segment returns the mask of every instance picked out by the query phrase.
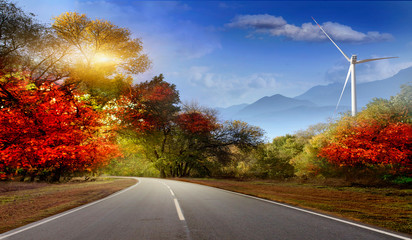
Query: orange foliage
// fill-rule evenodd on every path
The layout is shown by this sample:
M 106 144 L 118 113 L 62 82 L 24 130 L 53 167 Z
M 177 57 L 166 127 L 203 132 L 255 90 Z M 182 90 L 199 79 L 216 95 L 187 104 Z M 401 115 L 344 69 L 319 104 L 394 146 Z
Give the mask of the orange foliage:
M 319 156 L 327 158 L 331 162 L 343 166 L 359 166 L 376 165 L 396 167 L 400 172 L 410 172 L 412 169 L 412 125 L 400 122 L 396 123 L 391 122 L 385 125 L 380 124 L 376 121 L 372 120 L 362 120 L 357 123 L 353 123 L 349 126 L 339 128 L 335 134 L 335 140 L 320 150 Z

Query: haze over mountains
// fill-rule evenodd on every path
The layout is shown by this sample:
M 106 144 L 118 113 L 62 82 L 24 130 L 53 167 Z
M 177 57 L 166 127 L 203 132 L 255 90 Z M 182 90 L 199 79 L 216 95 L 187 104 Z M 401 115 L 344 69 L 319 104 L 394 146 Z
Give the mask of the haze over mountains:
M 337 102 L 343 87 L 343 83 L 335 83 L 324 86 L 315 86 L 304 93 L 298 96 L 291 98 L 278 94 L 268 97 L 264 97 L 251 104 L 246 104 L 236 105 L 226 108 L 216 108 L 219 112 L 221 120 L 241 120 L 247 122 L 252 125 L 259 126 L 266 131 L 266 135 L 269 139 L 298 131 L 306 128 L 311 125 L 321 122 L 325 122 L 330 118 L 339 116 L 334 114 Z M 412 67 L 402 70 L 392 77 L 382 80 L 357 84 L 357 90 L 358 112 L 374 98 L 383 98 L 388 99 L 400 92 L 400 86 L 412 81 Z M 350 110 L 350 84 L 349 82 L 342 98 L 338 112 L 345 112 Z

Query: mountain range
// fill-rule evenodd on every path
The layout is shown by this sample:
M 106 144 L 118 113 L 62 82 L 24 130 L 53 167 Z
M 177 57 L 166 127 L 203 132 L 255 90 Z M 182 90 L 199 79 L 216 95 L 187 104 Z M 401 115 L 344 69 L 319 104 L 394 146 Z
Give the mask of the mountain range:
M 271 138 L 284 135 L 288 133 L 291 134 L 299 130 L 305 129 L 309 126 L 321 122 L 325 122 L 330 118 L 337 117 L 334 113 L 338 99 L 341 93 L 343 85 L 339 83 L 335 83 L 327 85 L 320 85 L 313 87 L 304 93 L 293 98 L 288 97 L 278 94 L 271 96 L 266 96 L 253 103 L 236 105 L 225 108 L 216 108 L 222 120 L 241 120 L 247 122 L 252 125 L 258 126 L 265 130 L 267 138 Z M 357 84 L 357 93 L 358 111 L 375 98 L 383 98 L 388 99 L 400 92 L 401 85 L 412 82 L 412 67 L 400 71 L 395 75 L 387 79 Z M 344 93 L 339 107 L 338 112 L 345 112 L 350 110 L 350 85 L 349 83 Z

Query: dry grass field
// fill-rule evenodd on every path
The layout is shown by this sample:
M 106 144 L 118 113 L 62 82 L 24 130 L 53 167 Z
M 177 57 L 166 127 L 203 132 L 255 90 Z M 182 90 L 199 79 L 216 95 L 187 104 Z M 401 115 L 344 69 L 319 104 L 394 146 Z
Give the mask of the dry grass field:
M 380 188 L 371 188 L 330 186 L 318 184 L 304 184 L 295 182 L 253 181 L 220 180 L 212 179 L 179 179 L 181 180 L 215 187 L 284 203 L 309 209 L 328 214 L 359 221 L 384 228 L 405 233 L 412 234 L 412 189 Z
M 105 197 L 113 193 L 132 185 L 136 183 L 135 179 L 98 179 L 95 181 L 76 181 L 65 183 L 52 184 L 42 183 L 8 182 L 0 182 L 0 233 L 16 228 L 41 219 L 67 210 Z

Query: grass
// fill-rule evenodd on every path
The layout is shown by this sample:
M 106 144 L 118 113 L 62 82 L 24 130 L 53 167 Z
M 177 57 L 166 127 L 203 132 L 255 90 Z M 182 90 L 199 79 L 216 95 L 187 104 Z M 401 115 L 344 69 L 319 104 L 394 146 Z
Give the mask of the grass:
M 136 183 L 136 180 L 130 179 L 112 179 L 108 178 L 104 179 L 100 179 L 90 182 L 80 181 L 75 181 L 67 183 L 52 184 L 42 183 L 8 182 L 0 182 L 0 234 L 10 230 L 47 217 L 67 210 L 105 197 L 113 193 L 132 185 Z
M 256 180 L 250 181 L 222 180 L 212 179 L 177 179 L 179 180 L 201 184 L 228 190 L 288 204 L 336 216 L 358 221 L 388 229 L 409 234 L 412 234 L 412 189 L 378 188 L 344 187 L 340 186 L 331 186 L 316 184 L 304 184 L 296 182 L 260 181 Z

